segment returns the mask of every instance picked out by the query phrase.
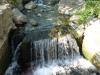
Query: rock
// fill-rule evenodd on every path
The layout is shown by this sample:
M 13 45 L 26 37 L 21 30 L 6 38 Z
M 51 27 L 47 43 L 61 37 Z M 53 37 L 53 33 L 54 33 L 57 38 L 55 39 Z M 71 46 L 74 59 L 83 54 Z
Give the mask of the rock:
M 38 17 L 42 17 L 42 14 L 38 13 L 37 16 Z
M 31 1 L 25 5 L 25 8 L 30 10 L 36 8 L 36 4 L 32 1 Z
M 92 64 L 94 64 L 100 71 L 100 20 L 96 20 L 93 24 L 92 22 L 92 25 L 87 27 L 84 34 L 84 38 L 82 46 L 82 51 L 84 55 L 88 60 L 92 62 Z
M 20 4 L 17 5 L 17 7 L 19 10 L 23 10 L 23 6 L 21 2 Z
M 45 5 L 54 5 L 58 2 L 60 1 L 58 0 L 45 0 L 43 1 Z
M 10 6 L 9 8 L 9 4 L 0 4 L 0 75 L 4 75 L 4 73 L 7 68 L 11 62 L 11 52 L 9 46 L 8 39 L 10 31 L 11 30 L 13 25 L 12 16 L 12 12 Z
M 58 12 L 62 14 L 67 14 L 71 15 L 78 10 L 80 10 L 81 9 L 83 4 L 85 0 L 60 0 L 58 6 Z
M 76 15 L 74 15 L 70 17 L 69 21 L 70 21 L 69 25 L 77 32 L 78 36 L 76 37 L 82 37 L 84 32 L 84 25 L 81 24 L 80 26 L 78 23 L 78 19 L 79 21 L 80 16 Z
M 89 17 L 86 22 L 86 27 L 90 26 L 91 25 L 97 21 L 98 19 L 93 17 Z
M 29 21 L 31 25 L 36 26 L 38 25 L 36 21 L 34 19 L 30 19 Z
M 15 7 L 12 11 L 13 15 L 13 19 L 16 25 L 17 24 L 22 24 L 27 22 L 27 17 L 23 14 L 16 8 Z

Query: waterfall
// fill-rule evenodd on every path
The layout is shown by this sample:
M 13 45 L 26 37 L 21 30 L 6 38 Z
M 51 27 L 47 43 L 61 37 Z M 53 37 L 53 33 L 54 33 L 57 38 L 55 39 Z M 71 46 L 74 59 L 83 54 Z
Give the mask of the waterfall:
M 96 67 L 92 65 L 89 61 L 85 59 L 80 55 L 78 46 L 77 45 L 75 39 L 74 39 L 69 35 L 59 38 L 52 38 L 54 39 L 50 38 L 41 40 L 33 41 L 30 42 L 31 47 L 30 50 L 31 63 L 30 67 L 23 73 L 19 75 L 95 75 L 96 75 L 97 71 Z M 17 61 L 19 56 L 19 52 L 18 52 L 22 43 L 22 41 L 16 48 L 15 53 L 14 51 L 14 55 L 12 59 L 12 62 L 8 69 L 6 70 L 5 75 L 18 75 L 16 72 L 17 68 L 18 70 L 19 64 L 18 66 Z
M 55 37 L 53 40 L 49 38 L 49 39 L 42 40 L 36 41 L 34 43 L 34 48 L 35 52 L 34 50 L 35 54 L 34 54 L 36 59 L 37 60 L 35 60 L 37 64 L 41 64 L 43 67 L 47 62 L 52 61 L 52 60 L 57 58 L 57 40 Z
M 67 35 L 67 36 L 60 38 L 52 38 L 54 39 L 48 38 L 49 39 L 40 40 L 32 42 L 34 45 L 32 49 L 34 53 L 33 53 L 35 60 L 34 59 L 32 63 L 36 62 L 35 63 L 35 65 L 38 65 L 36 66 L 31 66 L 33 67 L 37 67 L 33 69 L 32 73 L 28 74 L 29 75 L 96 75 L 97 69 L 87 60 L 82 57 L 79 53 L 79 48 L 78 48 L 75 40 L 70 37 L 72 36 Z
M 17 46 L 12 59 L 12 62 L 8 68 L 5 73 L 5 75 L 14 75 L 13 72 L 14 72 L 14 68 L 18 67 L 20 65 L 17 64 L 18 56 L 19 56 L 19 52 L 18 52 L 22 43 L 22 42 L 17 45 L 19 46 Z
M 95 67 L 88 61 L 82 57 L 79 57 L 75 59 L 71 62 L 66 60 L 66 64 L 65 62 L 64 66 L 62 66 L 58 64 L 58 61 L 55 62 L 50 65 L 42 67 L 40 67 L 40 66 L 36 68 L 37 69 L 32 71 L 34 72 L 29 75 L 96 75 L 96 71 L 97 72 Z M 61 64 L 63 65 L 63 63 Z
M 51 39 L 52 38 L 37 41 L 32 42 L 34 43 L 34 44 L 33 48 L 35 53 L 34 54 L 36 59 L 35 62 L 39 64 L 44 65 L 49 62 L 56 60 L 60 60 L 65 61 L 65 59 L 71 60 L 69 59 L 75 59 L 72 57 L 78 56 L 79 55 L 79 51 L 77 50 L 79 50 L 77 46 L 75 46 L 74 42 L 75 44 L 76 42 L 75 41 L 71 39 L 73 41 L 70 41 L 69 38 L 71 38 L 71 37 L 67 35 L 67 36 L 60 38 L 59 39 L 55 38 Z M 74 45 L 76 48 L 75 50 Z

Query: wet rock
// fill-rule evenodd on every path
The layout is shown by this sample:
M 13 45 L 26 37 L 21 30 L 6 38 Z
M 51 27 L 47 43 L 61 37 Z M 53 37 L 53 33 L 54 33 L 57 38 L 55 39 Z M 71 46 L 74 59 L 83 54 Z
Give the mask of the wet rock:
M 20 4 L 17 5 L 17 7 L 19 10 L 23 10 L 23 6 L 21 2 Z
M 28 31 L 26 32 L 34 30 L 35 28 L 36 27 L 32 26 L 32 24 L 29 24 L 27 23 L 24 29 L 24 31 Z M 36 26 L 36 25 L 35 24 L 35 26 Z
M 16 31 L 13 35 L 12 39 L 14 43 L 14 47 L 16 47 L 13 49 L 17 49 L 16 48 L 20 42 L 22 42 L 23 38 L 24 40 L 25 34 L 23 33 L 19 33 L 21 32 Z
M 88 26 L 85 31 L 84 36 L 84 38 L 82 46 L 82 51 L 85 57 L 90 61 L 100 70 L 100 20 L 96 20 L 93 24 L 92 22 L 92 25 Z
M 32 1 L 28 3 L 25 5 L 25 8 L 29 10 L 36 8 L 36 4 Z
M 37 13 L 37 17 L 41 17 L 43 16 L 39 13 L 38 15 Z
M 15 7 L 12 11 L 13 15 L 13 20 L 15 23 L 16 24 L 20 24 L 27 23 L 27 17 L 23 14 L 16 8 Z
M 29 19 L 30 24 L 34 26 L 37 26 L 38 25 L 36 21 L 33 19 Z

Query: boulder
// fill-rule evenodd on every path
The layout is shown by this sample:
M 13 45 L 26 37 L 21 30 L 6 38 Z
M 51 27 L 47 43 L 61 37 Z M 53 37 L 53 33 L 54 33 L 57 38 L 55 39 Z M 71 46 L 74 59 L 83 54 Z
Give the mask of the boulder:
M 100 20 L 95 20 L 97 21 L 92 22 L 92 25 L 88 26 L 85 31 L 84 35 L 84 39 L 82 45 L 82 51 L 84 56 L 90 61 L 100 70 Z
M 16 8 L 15 7 L 12 11 L 13 15 L 13 20 L 15 23 L 16 24 L 20 24 L 27 23 L 27 17 L 23 14 Z
M 11 29 L 12 29 L 13 25 L 12 16 L 12 12 L 10 6 L 9 8 L 9 4 L 0 4 L 0 75 L 4 75 L 4 73 L 7 68 L 11 62 L 11 53 L 8 41 L 9 34 Z
M 25 8 L 29 10 L 36 8 L 36 4 L 32 1 L 31 1 L 25 5 Z
M 58 6 L 58 12 L 62 14 L 67 14 L 71 15 L 78 10 L 80 10 L 82 7 L 85 0 L 60 0 Z

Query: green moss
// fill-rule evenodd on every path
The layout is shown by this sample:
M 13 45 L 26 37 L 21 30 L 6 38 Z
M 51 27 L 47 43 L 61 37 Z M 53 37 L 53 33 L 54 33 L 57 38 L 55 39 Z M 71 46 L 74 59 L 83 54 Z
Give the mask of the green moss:
M 49 36 L 53 38 L 54 37 L 58 37 L 58 29 L 57 28 L 53 28 L 52 30 L 51 28 L 51 31 L 49 35 Z
M 60 36 L 61 37 L 65 36 L 67 34 L 66 30 L 62 29 L 60 29 L 59 32 L 61 33 Z
M 53 38 L 56 37 L 60 37 L 65 36 L 68 32 L 68 28 L 67 28 L 70 22 L 69 20 L 70 16 L 70 15 L 63 14 L 59 14 L 58 17 L 58 19 L 59 25 L 55 25 L 54 28 L 51 29 L 49 36 Z
M 24 0 L 6 0 L 9 2 L 14 5 L 16 5 L 22 2 Z

